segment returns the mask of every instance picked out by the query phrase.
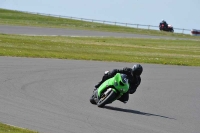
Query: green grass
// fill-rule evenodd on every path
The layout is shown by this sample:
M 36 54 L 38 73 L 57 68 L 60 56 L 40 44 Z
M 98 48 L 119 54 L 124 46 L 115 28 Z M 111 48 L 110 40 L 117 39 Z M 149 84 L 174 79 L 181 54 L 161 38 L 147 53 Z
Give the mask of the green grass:
M 117 38 L 85 37 L 79 37 L 47 36 L 30 36 L 14 35 L 10 35 L 0 34 L 0 56 L 6 56 L 29 57 L 52 58 L 67 59 L 90 60 L 110 61 L 123 62 L 137 62 L 144 63 L 167 64 L 173 65 L 196 66 L 200 66 L 200 41 L 184 40 L 173 40 L 151 39 L 122 38 Z
M 82 21 L 70 19 L 55 17 L 45 16 L 34 14 L 30 14 L 22 12 L 9 10 L 1 9 L 0 10 L 0 24 L 3 25 L 12 25 L 31 26 L 47 27 L 66 28 L 73 29 L 92 30 L 100 31 L 119 32 L 129 33 L 142 34 L 150 35 L 163 36 L 167 36 L 183 38 L 190 38 L 199 39 L 200 41 L 200 37 L 193 36 L 184 34 L 176 33 L 162 32 L 155 30 L 140 29 L 127 27 L 123 26 L 107 25 L 109 24 L 96 23 L 84 21 Z
M 0 133 L 37 133 L 39 132 L 32 131 L 27 129 L 21 128 L 16 127 L 4 124 L 0 123 Z

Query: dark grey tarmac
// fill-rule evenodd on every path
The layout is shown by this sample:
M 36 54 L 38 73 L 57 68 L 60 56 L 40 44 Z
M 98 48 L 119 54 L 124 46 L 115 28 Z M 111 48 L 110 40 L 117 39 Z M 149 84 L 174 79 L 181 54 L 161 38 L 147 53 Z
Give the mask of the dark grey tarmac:
M 0 122 L 9 124 L 38 131 L 41 133 L 124 133 L 198 133 L 200 130 L 199 122 L 200 123 L 200 67 L 171 66 L 165 65 L 159 65 L 143 64 L 144 70 L 142 77 L 142 82 L 135 94 L 131 95 L 127 105 L 117 101 L 103 108 L 98 108 L 97 106 L 90 104 L 89 100 L 94 86 L 101 78 L 105 70 L 111 70 L 114 68 L 121 68 L 125 66 L 132 66 L 133 63 L 104 62 L 96 61 L 65 60 L 57 59 L 29 58 L 5 57 L 0 57 Z
M 37 27 L 19 26 L 12 26 L 0 25 L 0 33 L 10 34 L 14 34 L 31 35 L 40 35 L 57 36 L 80 36 L 85 37 L 83 36 L 89 37 L 87 36 L 94 37 L 118 37 L 135 38 L 144 38 L 161 39 L 179 39 L 177 38 L 172 37 L 158 36 L 143 35 L 135 34 L 124 33 L 108 32 L 95 31 L 79 30 L 70 29 L 52 28 L 45 28 Z

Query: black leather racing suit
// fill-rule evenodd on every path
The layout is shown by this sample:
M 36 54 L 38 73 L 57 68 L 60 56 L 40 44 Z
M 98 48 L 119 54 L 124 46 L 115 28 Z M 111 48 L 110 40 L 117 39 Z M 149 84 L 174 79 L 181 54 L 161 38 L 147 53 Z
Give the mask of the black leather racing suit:
M 141 81 L 141 77 L 136 75 L 131 75 L 132 71 L 132 68 L 124 67 L 126 68 L 120 69 L 114 69 L 108 73 L 103 76 L 102 81 L 101 81 L 94 87 L 98 88 L 102 83 L 108 79 L 113 77 L 113 75 L 114 77 L 116 73 L 119 73 L 126 74 L 128 78 L 129 82 L 129 91 L 123 95 L 117 100 L 119 100 L 125 103 L 127 102 L 129 98 L 129 94 L 131 94 L 135 93 L 136 90 L 139 85 L 140 85 Z
M 167 30 L 168 29 L 168 25 L 165 21 L 163 22 L 164 21 L 160 22 L 160 23 L 159 27 L 160 26 L 163 24 L 164 25 L 164 29 L 162 30 Z

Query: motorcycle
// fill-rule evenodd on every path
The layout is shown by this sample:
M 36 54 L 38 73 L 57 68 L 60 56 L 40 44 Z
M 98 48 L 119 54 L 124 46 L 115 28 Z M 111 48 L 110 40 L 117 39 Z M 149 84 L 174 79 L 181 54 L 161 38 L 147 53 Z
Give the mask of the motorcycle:
M 166 28 L 164 25 L 165 24 L 161 24 L 159 27 L 160 31 L 163 31 L 174 32 L 173 26 L 172 25 L 168 25 Z
M 129 90 L 129 86 L 128 79 L 126 74 L 123 74 L 117 73 L 115 76 L 109 79 L 108 79 L 101 84 L 98 89 L 94 91 L 90 99 L 90 101 L 92 104 L 96 104 L 99 107 L 103 107 L 107 104 L 109 104 L 120 98 L 121 96 Z
M 196 36 L 200 36 L 200 30 L 192 29 L 191 32 L 192 35 Z

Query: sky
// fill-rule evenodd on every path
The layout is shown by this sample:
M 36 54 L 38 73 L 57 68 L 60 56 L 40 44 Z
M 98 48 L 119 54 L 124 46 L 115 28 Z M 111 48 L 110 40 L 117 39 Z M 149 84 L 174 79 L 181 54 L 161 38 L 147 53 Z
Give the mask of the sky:
M 41 13 L 73 17 L 90 19 L 111 21 L 116 22 L 128 23 L 135 24 L 149 25 L 158 26 L 162 19 L 163 19 L 169 24 L 173 25 L 174 28 L 187 29 L 191 30 L 192 29 L 196 29 L 200 30 L 200 0 L 0 0 L 0 8 L 24 11 Z

